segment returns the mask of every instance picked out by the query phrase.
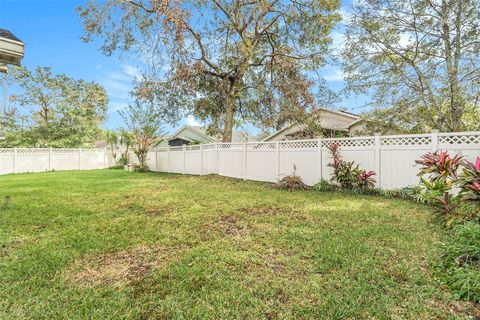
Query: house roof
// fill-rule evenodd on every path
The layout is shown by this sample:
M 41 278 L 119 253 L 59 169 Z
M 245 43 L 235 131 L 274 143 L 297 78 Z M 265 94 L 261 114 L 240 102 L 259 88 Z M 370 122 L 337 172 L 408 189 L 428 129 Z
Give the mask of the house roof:
M 184 125 L 172 134 L 167 137 L 164 137 L 165 140 L 170 141 L 179 138 L 186 140 L 191 140 L 184 137 L 180 136 L 180 134 L 183 130 L 187 128 L 202 136 L 206 139 L 211 142 L 219 142 L 222 140 L 221 136 L 213 136 L 209 135 L 204 127 L 198 126 Z M 246 132 L 238 131 L 232 131 L 232 142 L 251 141 L 259 141 L 255 137 Z
M 322 128 L 331 130 L 346 131 L 354 124 L 362 120 L 359 115 L 352 113 L 342 109 L 340 110 L 335 110 L 323 108 L 318 108 L 315 110 L 316 112 L 321 111 L 328 112 L 345 116 L 352 118 L 352 122 L 343 127 L 338 127 L 322 126 Z M 298 124 L 292 124 L 277 131 L 263 139 L 262 141 L 267 141 L 288 129 L 289 129 Z
M 177 136 L 185 129 L 189 129 L 193 131 L 202 136 L 208 140 L 212 142 L 216 142 L 215 138 L 212 137 L 207 134 L 205 129 L 199 126 L 195 126 L 185 125 L 181 127 L 175 132 L 171 135 L 170 134 L 169 138 L 165 140 L 172 140 L 180 136 Z
M 0 60 L 1 72 L 7 72 L 6 65 L 10 64 L 15 65 L 20 65 L 22 59 L 24 55 L 24 43 L 9 31 L 5 29 L 0 29 Z
M 19 42 L 23 44 L 23 42 L 9 31 L 5 29 L 1 29 L 0 27 L 0 38 L 2 38 L 14 41 Z

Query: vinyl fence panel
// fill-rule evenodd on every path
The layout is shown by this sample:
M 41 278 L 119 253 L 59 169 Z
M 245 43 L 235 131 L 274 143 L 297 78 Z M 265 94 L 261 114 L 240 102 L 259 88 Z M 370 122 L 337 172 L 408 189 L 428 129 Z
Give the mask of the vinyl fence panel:
M 342 158 L 347 161 L 353 161 L 363 169 L 376 171 L 377 186 L 384 189 L 394 189 L 416 185 L 419 180 L 416 175 L 419 168 L 415 164 L 415 160 L 419 159 L 425 153 L 437 150 L 447 150 L 453 155 L 458 154 L 464 156 L 467 160 L 474 161 L 476 157 L 480 155 L 480 132 L 444 133 L 434 133 L 428 134 L 342 138 L 272 142 L 230 143 L 222 143 L 193 146 L 157 149 L 162 158 L 169 154 L 169 166 L 163 165 L 154 169 L 160 171 L 202 175 L 214 173 L 225 176 L 258 181 L 274 182 L 289 174 L 295 174 L 301 177 L 307 185 L 313 185 L 323 179 L 330 180 L 333 170 L 328 165 L 331 161 L 331 157 L 328 147 L 333 143 L 338 144 Z
M 453 155 L 457 154 L 472 162 L 480 153 L 480 132 L 441 133 L 434 132 L 427 134 L 338 138 L 274 142 L 222 143 L 163 148 L 155 148 L 149 151 L 147 163 L 150 169 L 154 171 L 196 175 L 217 174 L 230 177 L 259 181 L 274 182 L 289 174 L 295 174 L 301 177 L 306 184 L 313 185 L 322 179 L 330 180 L 333 169 L 328 165 L 331 161 L 331 155 L 328 148 L 332 143 L 338 144 L 342 158 L 347 161 L 353 161 L 362 168 L 376 171 L 377 186 L 384 189 L 393 189 L 416 185 L 419 180 L 416 175 L 419 169 L 414 162 L 426 153 L 437 150 L 445 150 Z M 116 165 L 110 149 L 56 149 L 14 148 L 12 149 L 0 149 L 0 174 L 49 171 L 54 170 L 84 170 L 106 168 Z M 129 155 L 129 162 L 138 162 L 135 156 Z
M 114 163 L 112 153 L 106 149 L 69 149 L 65 148 L 61 149 L 45 148 L 5 148 L 0 150 L 0 174 L 24 173 L 29 172 L 61 171 L 66 170 L 84 170 L 99 169 L 111 167 Z

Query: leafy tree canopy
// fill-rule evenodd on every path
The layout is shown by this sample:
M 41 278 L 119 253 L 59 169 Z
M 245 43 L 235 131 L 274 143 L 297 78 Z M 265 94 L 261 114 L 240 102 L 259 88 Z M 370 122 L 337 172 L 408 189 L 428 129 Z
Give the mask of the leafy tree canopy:
M 362 0 L 354 2 L 346 35 L 346 43 L 343 55 L 348 91 L 372 96 L 372 105 L 378 109 L 371 114 L 383 121 L 402 126 L 415 132 L 424 132 L 434 128 L 444 131 L 479 130 L 478 117 L 479 113 L 480 83 L 480 18 L 478 1 L 466 0 L 401 0 Z
M 296 121 L 315 106 L 315 89 L 324 88 L 321 80 L 314 84 L 313 80 L 319 67 L 323 66 L 330 41 L 329 33 L 339 18 L 338 12 L 339 0 L 300 0 L 290 1 L 268 0 L 253 1 L 247 0 L 191 0 L 157 1 L 135 0 L 128 1 L 108 0 L 102 2 L 92 1 L 78 10 L 84 24 L 86 42 L 97 36 L 104 39 L 102 49 L 105 54 L 133 49 L 149 66 L 136 90 L 137 95 L 156 103 L 164 118 L 175 121 L 186 114 L 192 114 L 209 123 L 212 129 L 222 133 L 224 141 L 230 141 L 235 122 L 250 122 L 262 127 L 280 127 L 289 122 Z
M 105 89 L 100 85 L 94 82 L 87 82 L 83 80 L 76 80 L 63 74 L 54 75 L 49 67 L 37 67 L 34 73 L 24 68 L 19 68 L 14 70 L 12 77 L 23 91 L 15 96 L 15 101 L 20 107 L 27 108 L 30 120 L 30 126 L 23 128 L 14 122 L 10 128 L 7 137 L 3 144 L 9 146 L 62 147 L 91 147 L 101 132 L 100 126 L 106 118 L 108 99 Z

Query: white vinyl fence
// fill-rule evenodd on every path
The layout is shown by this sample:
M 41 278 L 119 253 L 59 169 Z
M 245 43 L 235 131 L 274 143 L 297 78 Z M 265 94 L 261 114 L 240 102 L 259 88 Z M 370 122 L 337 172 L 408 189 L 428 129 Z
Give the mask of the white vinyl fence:
M 222 143 L 164 148 L 158 148 L 149 152 L 148 163 L 151 170 L 155 171 L 197 175 L 216 174 L 237 178 L 260 181 L 274 182 L 286 175 L 293 173 L 295 166 L 295 173 L 301 177 L 306 184 L 313 185 L 322 179 L 330 180 L 332 169 L 327 164 L 332 160 L 327 146 L 338 142 L 343 159 L 357 163 L 364 169 L 376 171 L 377 186 L 384 189 L 400 188 L 418 184 L 416 160 L 429 151 L 446 150 L 453 154 L 458 154 L 473 162 L 480 153 L 480 132 L 434 133 L 429 134 L 343 138 L 273 142 L 229 143 Z M 0 150 L 0 174 L 70 170 L 83 170 L 107 168 L 115 165 L 110 149 L 65 149 L 11 148 Z
M 111 152 L 106 149 L 64 149 L 42 148 L 5 148 L 0 150 L 0 174 L 22 173 L 29 172 L 40 172 L 56 170 L 56 171 L 67 170 L 85 170 L 107 168 L 114 165 Z
M 415 185 L 419 181 L 416 175 L 419 169 L 414 162 L 427 152 L 438 150 L 446 150 L 452 154 L 460 154 L 472 162 L 480 153 L 480 132 L 444 133 L 434 133 L 428 134 L 339 138 L 327 139 L 272 142 L 237 143 L 222 143 L 164 148 L 158 148 L 149 152 L 149 168 L 156 171 L 200 175 L 213 174 L 251 180 L 275 182 L 280 178 L 293 172 L 300 176 L 306 184 L 313 185 L 322 179 L 329 180 L 333 169 L 326 165 L 332 160 L 327 146 L 338 142 L 343 159 L 357 162 L 361 168 L 376 171 L 377 186 L 384 189 L 393 189 Z

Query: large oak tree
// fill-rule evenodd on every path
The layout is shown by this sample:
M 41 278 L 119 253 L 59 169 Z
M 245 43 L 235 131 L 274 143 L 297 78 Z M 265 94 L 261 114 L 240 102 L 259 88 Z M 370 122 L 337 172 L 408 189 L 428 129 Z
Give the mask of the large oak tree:
M 480 19 L 479 4 L 476 0 L 362 0 L 354 2 L 347 31 L 344 55 L 346 79 L 350 90 L 357 93 L 372 95 L 372 104 L 377 107 L 388 107 L 383 110 L 378 110 L 372 114 L 383 120 L 390 120 L 392 124 L 406 126 L 415 131 L 423 131 L 434 128 L 444 131 L 457 131 L 475 129 L 472 119 L 479 119 L 480 87 Z M 480 128 L 480 124 L 476 123 L 476 129 Z
M 236 121 L 248 121 L 264 127 L 279 127 L 286 123 L 297 120 L 305 111 L 314 107 L 314 92 L 319 86 L 311 80 L 325 60 L 325 56 L 330 42 L 329 33 L 340 17 L 336 12 L 339 6 L 339 0 L 208 0 L 108 0 L 102 2 L 92 1 L 78 11 L 84 22 L 86 42 L 97 36 L 104 40 L 102 50 L 107 55 L 117 51 L 134 50 L 149 68 L 145 72 L 143 81 L 137 85 L 137 94 L 156 101 L 164 115 L 174 119 L 191 112 L 223 134 L 223 141 L 231 141 L 233 128 Z

